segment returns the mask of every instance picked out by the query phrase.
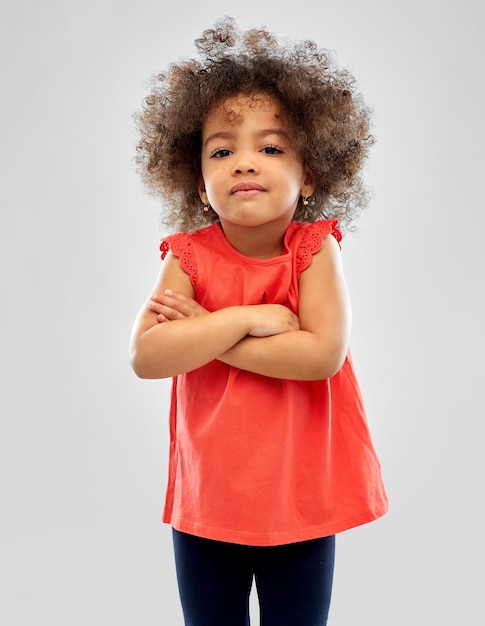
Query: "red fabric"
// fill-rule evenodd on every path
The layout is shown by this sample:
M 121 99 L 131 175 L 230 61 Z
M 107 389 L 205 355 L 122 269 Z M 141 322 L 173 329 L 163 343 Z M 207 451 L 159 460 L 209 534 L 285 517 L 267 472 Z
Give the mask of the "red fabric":
M 387 499 L 381 476 L 381 468 L 371 440 L 362 399 L 349 354 L 341 370 L 331 379 L 307 382 L 280 380 L 255 374 L 214 361 L 196 370 L 173 379 L 170 416 L 170 454 L 169 475 L 163 519 L 180 531 L 216 540 L 251 545 L 278 545 L 331 535 L 378 518 L 387 511 Z M 291 222 L 285 237 L 285 247 L 280 257 L 258 260 L 242 256 L 226 241 L 219 223 L 190 234 L 180 233 L 167 237 L 161 243 L 162 257 L 169 249 L 179 258 L 182 268 L 190 275 L 197 301 L 210 311 L 233 305 L 268 303 L 285 304 L 296 313 L 298 309 L 298 278 L 322 244 L 322 238 L 330 234 L 341 240 L 336 220 L 325 220 L 310 224 Z

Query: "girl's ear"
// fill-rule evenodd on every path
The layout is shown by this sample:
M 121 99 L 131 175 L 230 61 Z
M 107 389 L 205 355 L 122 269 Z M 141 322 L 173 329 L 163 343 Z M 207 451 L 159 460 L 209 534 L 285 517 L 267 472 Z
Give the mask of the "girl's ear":
M 208 199 L 205 188 L 205 184 L 202 178 L 201 178 L 198 185 L 198 192 L 201 199 L 204 205 L 208 205 Z
M 308 169 L 306 172 L 304 180 L 301 191 L 301 195 L 304 197 L 308 197 L 312 195 L 315 190 L 315 177 L 312 171 Z

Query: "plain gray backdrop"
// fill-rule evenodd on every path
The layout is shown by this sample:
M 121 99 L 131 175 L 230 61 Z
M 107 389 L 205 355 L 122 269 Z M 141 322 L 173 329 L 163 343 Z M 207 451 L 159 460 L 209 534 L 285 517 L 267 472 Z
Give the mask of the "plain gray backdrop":
M 248 0 L 244 3 L 135 0 L 2 0 L 0 4 L 1 98 L 1 388 L 0 479 L 0 622 L 6 625 L 182 626 L 169 529 L 160 522 L 165 486 L 168 439 L 168 381 L 139 381 L 128 366 L 128 340 L 133 320 L 159 269 L 159 204 L 143 192 L 133 161 L 136 138 L 133 116 L 147 92 L 146 79 L 172 62 L 194 54 L 193 40 L 225 13 L 234 16 L 242 28 L 265 26 L 279 35 L 314 41 L 336 52 L 340 63 L 352 71 L 374 112 L 374 134 L 377 140 L 364 173 L 374 195 L 357 233 L 346 236 L 342 251 L 354 310 L 352 348 L 390 498 L 390 512 L 384 519 L 339 535 L 330 626 L 414 626 L 483 624 L 483 425 L 484 274 L 483 234 L 484 98 L 483 37 L 478 0 L 374 0 L 271 2 Z

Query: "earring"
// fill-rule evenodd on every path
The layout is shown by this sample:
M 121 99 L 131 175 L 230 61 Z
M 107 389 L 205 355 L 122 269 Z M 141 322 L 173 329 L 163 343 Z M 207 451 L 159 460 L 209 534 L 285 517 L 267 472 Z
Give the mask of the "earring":
M 302 198 L 302 202 L 303 206 L 308 206 L 309 202 L 309 196 L 303 196 Z
M 205 213 L 209 212 L 209 211 L 211 208 L 210 204 L 207 202 L 208 203 L 204 204 L 203 210 Z

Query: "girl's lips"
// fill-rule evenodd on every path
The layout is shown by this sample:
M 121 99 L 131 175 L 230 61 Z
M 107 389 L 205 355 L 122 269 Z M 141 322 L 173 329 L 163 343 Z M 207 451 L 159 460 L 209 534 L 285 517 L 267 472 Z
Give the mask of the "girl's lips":
M 231 195 L 233 194 L 244 195 L 252 195 L 255 193 L 265 191 L 264 187 L 256 183 L 247 182 L 243 183 L 239 183 L 233 186 L 230 191 Z

